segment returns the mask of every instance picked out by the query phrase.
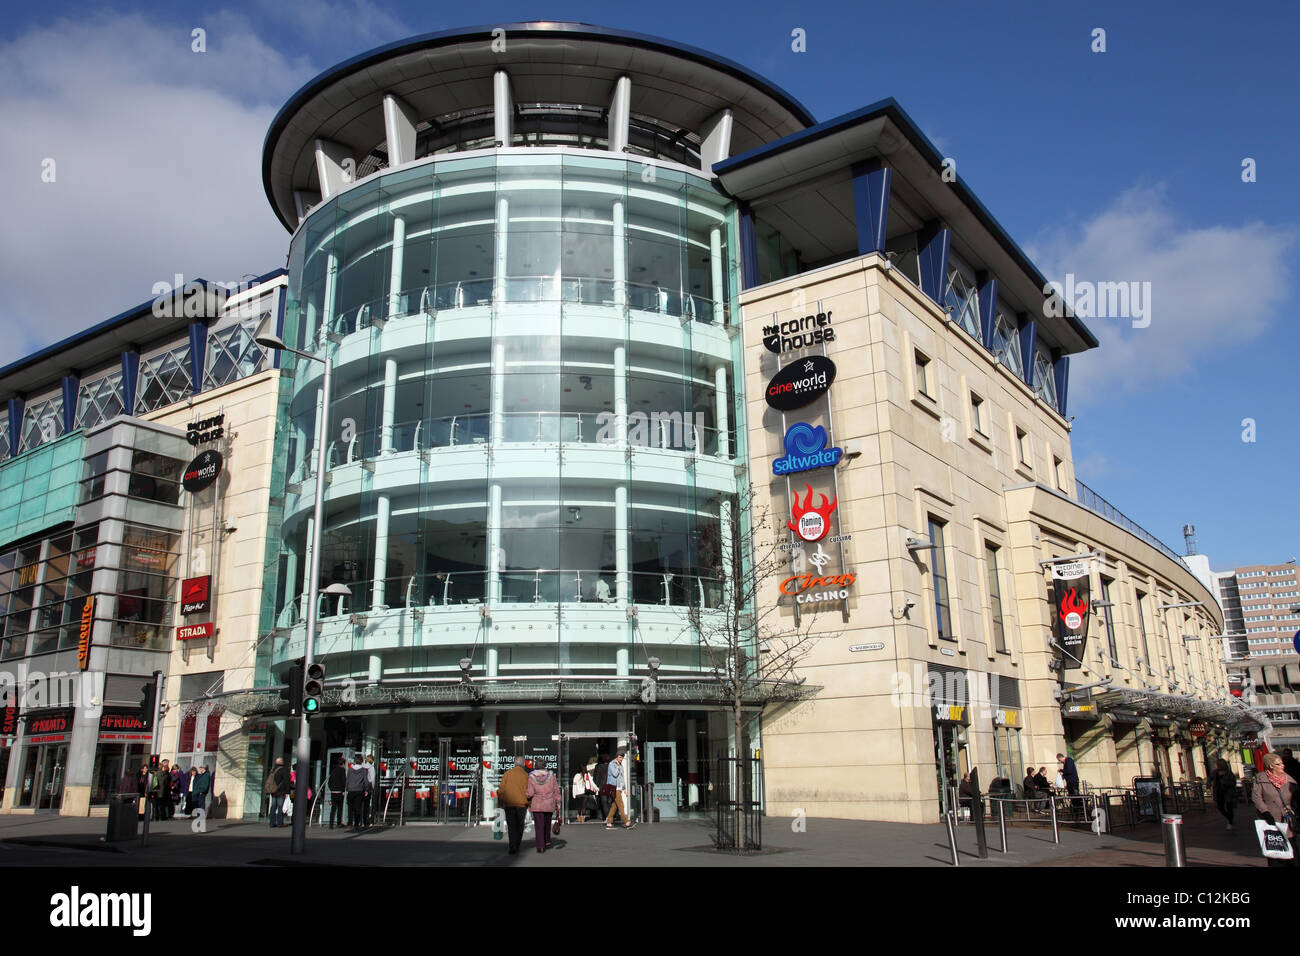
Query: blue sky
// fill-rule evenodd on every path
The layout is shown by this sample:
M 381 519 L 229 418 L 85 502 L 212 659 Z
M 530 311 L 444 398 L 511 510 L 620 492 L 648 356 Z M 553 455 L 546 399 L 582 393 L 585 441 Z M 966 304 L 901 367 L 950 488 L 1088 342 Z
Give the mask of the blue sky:
M 179 274 L 229 280 L 282 265 L 288 245 L 261 192 L 260 150 L 268 122 L 288 95 L 323 68 L 375 46 L 415 33 L 541 18 L 584 21 L 661 36 L 733 58 L 784 88 L 821 120 L 893 95 L 957 166 L 958 173 L 1049 276 L 1152 282 L 1152 324 L 1141 330 L 1118 318 L 1088 320 L 1103 346 L 1073 363 L 1070 399 L 1077 475 L 1144 527 L 1181 551 L 1180 528 L 1190 520 L 1215 569 L 1300 557 L 1296 486 L 1300 446 L 1294 383 L 1300 328 L 1295 316 L 1300 199 L 1291 157 L 1300 153 L 1293 51 L 1300 36 L 1300 9 L 1288 3 L 1095 3 L 1077 7 L 1036 3 L 833 4 L 822 8 L 761 0 L 709 4 L 481 3 L 450 19 L 446 5 L 319 0 L 217 3 L 52 4 L 8 11 L 0 39 L 0 119 L 16 133 L 0 141 L 0 171 L 11 191 L 0 241 L 0 362 L 6 362 L 148 298 L 153 284 Z M 207 54 L 191 53 L 190 30 L 207 30 Z M 1257 162 L 1257 182 L 1242 183 L 1240 163 L 1248 156 Z M 56 159 L 56 182 L 39 179 L 45 158 Z M 794 29 L 806 31 L 807 53 L 790 49 Z M 1106 30 L 1106 53 L 1091 52 L 1095 28 Z M 1255 441 L 1242 441 L 1245 418 L 1254 421 Z

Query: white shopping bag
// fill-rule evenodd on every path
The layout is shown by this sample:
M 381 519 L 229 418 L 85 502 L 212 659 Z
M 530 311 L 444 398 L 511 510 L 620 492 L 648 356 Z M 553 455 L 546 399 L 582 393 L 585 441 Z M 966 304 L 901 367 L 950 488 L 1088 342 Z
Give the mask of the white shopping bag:
M 1294 850 L 1281 828 L 1262 819 L 1257 819 L 1255 823 L 1257 835 L 1260 845 L 1262 854 L 1268 859 L 1291 860 L 1294 856 Z
M 293 799 L 287 796 L 284 799 L 284 804 L 283 809 L 285 818 L 287 819 L 292 817 L 293 809 Z
M 533 828 L 533 816 L 530 810 L 526 811 L 524 829 L 525 834 Z

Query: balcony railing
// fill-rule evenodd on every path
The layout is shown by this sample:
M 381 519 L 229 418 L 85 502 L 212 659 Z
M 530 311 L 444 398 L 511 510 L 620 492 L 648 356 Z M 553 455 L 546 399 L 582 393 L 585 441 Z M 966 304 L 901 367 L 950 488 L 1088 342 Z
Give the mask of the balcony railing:
M 1077 499 L 1079 504 L 1148 543 L 1190 572 L 1190 570 L 1181 556 L 1120 511 L 1081 481 L 1076 478 Z

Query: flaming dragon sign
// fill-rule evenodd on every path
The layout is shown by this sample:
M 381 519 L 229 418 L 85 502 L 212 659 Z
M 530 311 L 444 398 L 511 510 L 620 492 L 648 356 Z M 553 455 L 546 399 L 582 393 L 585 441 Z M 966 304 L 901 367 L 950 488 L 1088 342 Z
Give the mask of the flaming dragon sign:
M 796 490 L 792 508 L 792 519 L 788 523 L 788 527 L 797 533 L 802 540 L 808 542 L 816 542 L 825 537 L 830 527 L 829 517 L 836 510 L 838 498 L 828 499 L 825 494 L 820 494 L 820 506 L 813 507 L 813 491 L 810 484 L 805 484 L 807 493 L 805 499 L 801 502 Z
M 1056 564 L 1052 566 L 1054 616 L 1056 641 L 1065 650 L 1064 668 L 1068 670 L 1081 668 L 1088 634 L 1088 613 L 1090 605 L 1089 585 L 1090 581 L 1088 563 L 1075 561 Z

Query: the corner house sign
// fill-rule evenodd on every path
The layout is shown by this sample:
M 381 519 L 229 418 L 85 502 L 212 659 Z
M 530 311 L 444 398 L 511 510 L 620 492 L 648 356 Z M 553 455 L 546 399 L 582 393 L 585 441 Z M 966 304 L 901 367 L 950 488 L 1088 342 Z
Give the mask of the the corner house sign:
M 796 318 L 774 325 L 763 326 L 763 344 L 771 352 L 776 353 L 808 347 L 834 341 L 834 329 L 830 327 L 831 319 L 831 311 Z
M 1054 615 L 1056 626 L 1056 641 L 1065 651 L 1064 670 L 1081 668 L 1088 635 L 1087 618 L 1089 607 L 1089 570 L 1086 562 L 1065 562 L 1052 565 Z
M 194 446 L 218 440 L 224 437 L 224 413 L 204 419 L 197 420 L 187 425 L 187 441 Z
M 210 449 L 202 452 L 191 461 L 185 470 L 182 481 L 184 489 L 188 492 L 195 492 L 202 491 L 213 483 L 221 473 L 223 461 L 222 455 L 216 450 Z
M 797 492 L 793 495 L 792 519 L 788 521 L 788 527 L 797 533 L 800 538 L 807 542 L 816 542 L 823 538 L 829 529 L 829 518 L 837 506 L 837 497 L 828 500 L 825 494 L 820 494 L 820 505 L 814 507 L 812 503 L 814 493 L 810 484 L 805 484 L 807 495 L 801 503 Z
M 834 363 L 824 356 L 815 355 L 791 363 L 776 373 L 768 383 L 766 397 L 768 405 L 777 411 L 791 411 L 807 405 L 827 392 L 834 381 L 836 370 Z
M 813 427 L 801 421 L 790 426 L 784 438 L 786 454 L 773 460 L 772 466 L 774 475 L 783 475 L 826 467 L 833 467 L 838 463 L 843 453 L 840 447 L 827 448 L 827 432 L 823 426 Z

